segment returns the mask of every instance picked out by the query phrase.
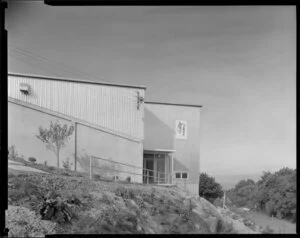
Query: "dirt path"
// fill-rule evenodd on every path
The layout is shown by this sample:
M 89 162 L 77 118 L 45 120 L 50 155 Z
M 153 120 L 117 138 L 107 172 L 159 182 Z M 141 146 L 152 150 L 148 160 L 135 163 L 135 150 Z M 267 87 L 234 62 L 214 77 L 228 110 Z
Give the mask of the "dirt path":
M 273 230 L 274 230 L 274 233 L 287 234 L 295 234 L 296 232 L 296 224 L 294 224 L 284 220 L 280 220 L 276 218 L 273 218 L 269 217 L 266 215 L 256 212 L 250 212 L 249 214 L 249 218 L 255 222 L 256 224 L 265 228 L 267 227 L 267 226 Z

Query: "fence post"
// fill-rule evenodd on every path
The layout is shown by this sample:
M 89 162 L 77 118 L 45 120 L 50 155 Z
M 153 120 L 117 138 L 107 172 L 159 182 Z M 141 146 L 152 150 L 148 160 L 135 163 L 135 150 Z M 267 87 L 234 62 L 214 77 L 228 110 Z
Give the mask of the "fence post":
M 74 153 L 75 151 L 74 155 L 75 159 L 74 160 L 74 170 L 77 171 L 77 123 L 75 120 L 74 125 L 74 131 L 75 129 L 74 133 L 75 131 L 74 138 L 75 148 L 73 149 L 75 149 Z
M 88 156 L 90 157 L 90 178 L 92 181 L 92 156 Z
M 147 170 L 147 184 L 149 184 L 149 170 Z
M 134 176 L 133 182 L 135 183 L 136 182 L 135 179 L 135 165 L 134 168 L 134 174 L 133 178 Z

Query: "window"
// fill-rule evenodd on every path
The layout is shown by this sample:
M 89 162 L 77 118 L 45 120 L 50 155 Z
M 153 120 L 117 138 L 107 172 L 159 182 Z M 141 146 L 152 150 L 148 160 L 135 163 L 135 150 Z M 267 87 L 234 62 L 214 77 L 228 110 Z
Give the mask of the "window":
M 178 179 L 188 179 L 188 173 L 186 172 L 176 172 L 175 174 L 175 178 Z

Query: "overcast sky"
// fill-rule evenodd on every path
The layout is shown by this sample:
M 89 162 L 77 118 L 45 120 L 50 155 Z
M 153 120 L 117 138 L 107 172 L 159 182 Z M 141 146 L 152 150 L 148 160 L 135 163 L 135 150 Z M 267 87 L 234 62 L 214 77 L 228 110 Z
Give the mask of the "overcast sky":
M 228 175 L 247 175 L 260 174 L 264 170 L 275 171 L 284 166 L 296 168 L 296 8 L 292 6 L 239 6 L 145 7 L 52 7 L 36 3 L 10 3 L 7 12 L 7 23 L 9 47 L 9 71 L 11 72 L 70 77 L 75 78 L 81 75 L 88 74 L 92 80 L 99 80 L 120 83 L 143 85 L 147 87 L 146 100 L 202 105 L 202 129 L 200 170 L 221 179 Z M 44 57 L 38 61 L 38 56 Z

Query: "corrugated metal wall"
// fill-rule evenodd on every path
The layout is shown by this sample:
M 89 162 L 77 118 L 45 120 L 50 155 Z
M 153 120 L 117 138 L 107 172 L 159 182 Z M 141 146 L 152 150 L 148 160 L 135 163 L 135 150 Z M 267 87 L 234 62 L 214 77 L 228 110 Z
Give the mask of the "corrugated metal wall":
M 42 79 L 12 75 L 9 75 L 8 86 L 8 96 L 15 99 L 19 100 L 73 117 L 83 120 L 88 122 L 135 138 L 144 139 L 143 116 L 143 104 L 139 111 L 137 108 L 137 92 L 144 98 L 145 90 L 141 88 L 136 88 L 112 86 L 95 84 L 81 83 L 53 80 Z M 30 94 L 26 95 L 20 91 L 20 83 L 25 83 L 30 85 Z

